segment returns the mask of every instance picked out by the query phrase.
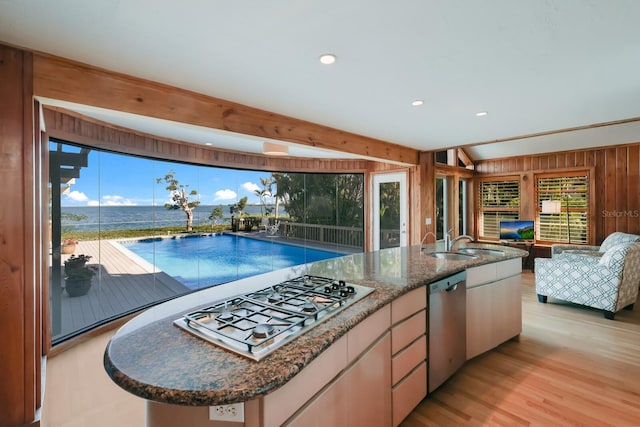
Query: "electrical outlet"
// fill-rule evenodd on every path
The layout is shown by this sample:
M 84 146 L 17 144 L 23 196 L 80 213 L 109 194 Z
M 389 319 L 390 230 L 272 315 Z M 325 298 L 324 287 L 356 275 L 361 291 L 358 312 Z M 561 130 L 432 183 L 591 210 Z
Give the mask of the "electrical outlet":
M 244 403 L 236 403 L 238 404 L 218 405 L 209 407 L 209 419 L 216 421 L 244 422 Z

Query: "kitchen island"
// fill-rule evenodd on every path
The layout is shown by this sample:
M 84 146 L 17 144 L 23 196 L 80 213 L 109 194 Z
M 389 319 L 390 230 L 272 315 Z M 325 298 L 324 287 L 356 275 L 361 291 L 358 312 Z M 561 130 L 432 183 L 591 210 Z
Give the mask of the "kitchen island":
M 304 420 L 317 413 L 345 416 L 342 422 L 360 423 L 360 417 L 370 417 L 379 425 L 397 424 L 404 417 L 394 416 L 392 387 L 406 394 L 420 386 L 416 378 L 426 381 L 424 336 L 426 323 L 423 319 L 423 330 L 403 348 L 396 348 L 392 333 L 395 329 L 399 338 L 405 333 L 398 325 L 414 326 L 424 316 L 426 301 L 425 285 L 460 271 L 526 256 L 526 251 L 502 246 L 499 253 L 482 253 L 471 259 L 442 259 L 429 255 L 441 248 L 434 244 L 356 254 L 285 269 L 199 291 L 152 308 L 127 323 L 113 337 L 104 354 L 105 369 L 114 382 L 127 391 L 148 400 L 148 426 L 188 425 L 199 426 L 243 425 L 247 426 L 304 425 Z M 176 318 L 194 308 L 238 294 L 254 291 L 303 274 L 335 278 L 375 289 L 371 294 L 309 330 L 258 362 L 228 351 L 187 333 L 173 324 Z M 209 420 L 209 411 L 224 410 L 221 405 L 242 403 L 243 422 L 233 423 Z M 392 355 L 402 370 L 406 366 L 405 359 L 422 357 L 422 361 L 402 378 L 392 378 Z M 343 396 L 344 412 L 334 404 L 335 397 Z M 466 246 L 480 248 L 493 246 L 473 243 Z

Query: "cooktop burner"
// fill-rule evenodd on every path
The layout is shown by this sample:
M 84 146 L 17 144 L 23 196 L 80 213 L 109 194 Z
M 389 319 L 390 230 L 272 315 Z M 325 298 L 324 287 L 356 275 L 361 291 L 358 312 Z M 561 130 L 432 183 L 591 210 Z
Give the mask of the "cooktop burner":
M 191 312 L 174 321 L 175 325 L 197 336 L 229 350 L 255 360 L 260 360 L 282 345 L 372 292 L 370 288 L 323 277 L 304 275 L 261 290 L 237 296 Z

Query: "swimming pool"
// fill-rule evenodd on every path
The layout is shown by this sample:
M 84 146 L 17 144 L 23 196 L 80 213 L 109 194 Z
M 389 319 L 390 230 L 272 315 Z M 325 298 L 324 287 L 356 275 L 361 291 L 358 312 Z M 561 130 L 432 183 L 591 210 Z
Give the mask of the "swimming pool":
M 197 289 L 227 282 L 287 267 L 342 256 L 343 254 L 260 240 L 238 236 L 224 235 L 203 235 L 173 238 L 160 238 L 148 239 L 131 242 L 120 242 L 129 250 L 182 283 L 191 289 Z

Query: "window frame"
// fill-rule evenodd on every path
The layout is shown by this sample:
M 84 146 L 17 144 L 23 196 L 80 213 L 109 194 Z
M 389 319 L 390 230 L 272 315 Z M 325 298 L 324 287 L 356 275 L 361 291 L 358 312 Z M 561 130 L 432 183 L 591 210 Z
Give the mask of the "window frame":
M 508 214 L 515 213 L 517 217 L 507 216 L 504 217 L 505 220 L 520 219 L 522 208 L 522 202 L 523 188 L 520 175 L 503 175 L 499 176 L 491 176 L 479 177 L 478 184 L 477 200 L 478 212 L 478 234 L 479 240 L 495 241 L 499 241 L 499 228 L 496 236 L 485 234 L 485 223 L 484 225 L 485 214 L 491 212 Z M 505 206 L 499 207 L 485 207 L 483 200 L 483 186 L 487 183 L 495 183 L 498 182 L 516 182 L 518 189 L 518 203 L 517 207 L 509 207 Z
M 594 231 L 594 214 L 595 204 L 592 175 L 592 170 L 588 168 L 586 169 L 577 169 L 561 171 L 547 172 L 537 172 L 533 174 L 534 184 L 534 189 L 533 200 L 535 204 L 536 231 L 537 243 L 549 245 L 554 244 L 558 244 L 587 245 L 592 244 Z M 583 213 L 585 218 L 583 226 L 585 230 L 584 234 L 579 234 L 585 238 L 577 239 L 573 233 L 569 237 L 569 229 L 566 225 L 567 200 L 563 195 L 567 193 L 581 193 L 586 194 L 584 198 L 586 205 L 583 207 L 569 206 L 569 213 Z M 574 177 L 585 177 L 584 190 L 573 190 L 565 189 L 555 190 L 551 189 L 544 192 L 550 194 L 555 195 L 550 198 L 547 197 L 541 198 L 539 183 L 539 179 L 552 178 L 571 178 Z M 541 239 L 540 227 L 547 221 L 542 221 L 541 215 L 550 216 L 559 216 L 556 221 L 560 228 L 560 234 L 562 235 L 563 228 L 567 229 L 567 239 Z M 542 213 L 542 200 L 561 200 L 561 212 L 558 214 L 548 214 Z M 573 219 L 577 215 L 571 215 Z M 570 227 L 574 230 L 577 228 Z

